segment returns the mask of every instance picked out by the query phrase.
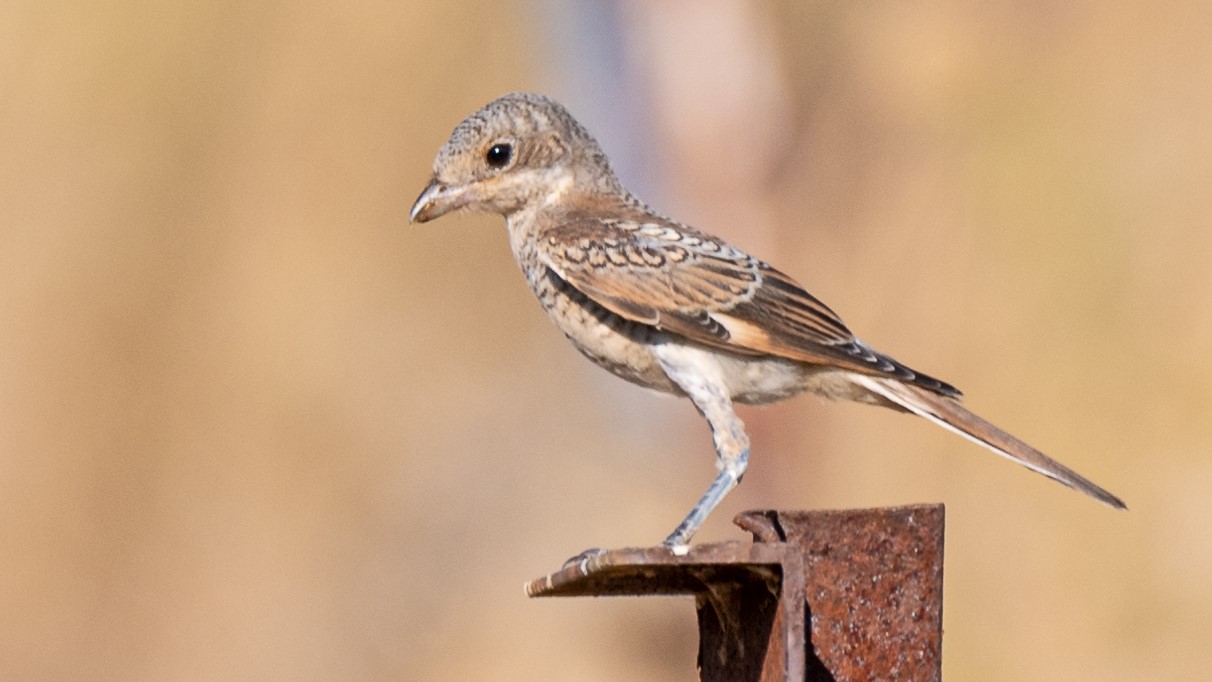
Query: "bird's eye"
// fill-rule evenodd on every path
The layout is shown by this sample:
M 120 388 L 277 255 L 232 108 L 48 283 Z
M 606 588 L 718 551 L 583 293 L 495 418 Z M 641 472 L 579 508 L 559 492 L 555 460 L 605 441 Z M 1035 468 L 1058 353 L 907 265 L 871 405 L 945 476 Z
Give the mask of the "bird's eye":
M 487 151 L 485 155 L 485 161 L 490 167 L 499 169 L 505 167 L 512 160 L 513 152 L 512 145 L 507 143 L 498 143 L 491 146 Z

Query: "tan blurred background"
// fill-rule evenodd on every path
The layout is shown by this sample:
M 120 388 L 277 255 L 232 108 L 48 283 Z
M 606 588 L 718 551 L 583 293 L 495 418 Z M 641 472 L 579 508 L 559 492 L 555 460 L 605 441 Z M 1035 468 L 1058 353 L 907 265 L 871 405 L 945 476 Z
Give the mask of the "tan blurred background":
M 4 680 L 692 680 L 696 637 L 690 601 L 605 600 L 527 601 L 520 586 L 585 547 L 649 544 L 665 536 L 714 473 L 708 433 L 689 405 L 634 389 L 581 360 L 540 313 L 510 257 L 500 218 L 465 215 L 410 228 L 405 217 L 439 146 L 460 118 L 506 90 L 540 90 L 561 99 L 597 134 L 629 186 L 660 208 L 773 260 L 838 309 L 863 339 L 966 390 L 969 404 L 1126 498 L 1133 511 L 1117 514 L 915 419 L 807 398 L 744 413 L 756 444 L 750 474 L 699 536 L 702 541 L 743 538 L 728 520 L 743 508 L 855 507 L 941 501 L 948 505 L 944 671 L 949 680 L 1194 679 L 1212 664 L 1212 135 L 1212 14 L 1204 3 L 916 3 L 543 2 L 159 3 L 9 2 L 0 7 L 0 672 Z

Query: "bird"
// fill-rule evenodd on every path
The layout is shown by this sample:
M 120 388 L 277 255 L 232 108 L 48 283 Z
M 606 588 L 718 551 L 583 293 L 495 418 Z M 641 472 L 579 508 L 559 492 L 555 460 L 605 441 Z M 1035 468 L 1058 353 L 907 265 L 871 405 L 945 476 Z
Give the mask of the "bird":
M 722 239 L 656 212 L 623 186 L 598 142 L 558 101 L 541 94 L 513 92 L 494 99 L 459 123 L 435 156 L 432 178 L 410 209 L 410 223 L 423 223 L 460 210 L 503 215 L 511 251 L 541 307 L 577 350 L 595 364 L 634 384 L 689 399 L 710 426 L 718 471 L 694 507 L 661 543 L 670 548 L 686 548 L 709 514 L 742 479 L 749 465 L 750 441 L 735 404 L 766 404 L 804 393 L 874 405 L 916 415 L 1112 507 L 1127 509 L 1122 499 L 965 408 L 956 387 L 908 367 L 857 338 L 833 310 L 782 271 Z

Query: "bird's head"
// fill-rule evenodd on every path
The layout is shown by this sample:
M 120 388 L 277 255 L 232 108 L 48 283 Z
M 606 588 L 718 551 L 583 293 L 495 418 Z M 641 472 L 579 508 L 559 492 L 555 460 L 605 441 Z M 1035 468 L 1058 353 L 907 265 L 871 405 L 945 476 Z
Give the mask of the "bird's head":
M 525 93 L 511 93 L 494 100 L 462 121 L 439 151 L 435 160 L 433 178 L 417 199 L 410 212 L 410 221 L 425 222 L 459 209 L 493 212 L 507 216 L 525 207 L 533 207 L 558 200 L 570 191 L 594 189 L 609 191 L 617 188 L 617 181 L 597 143 L 562 105 L 545 96 Z

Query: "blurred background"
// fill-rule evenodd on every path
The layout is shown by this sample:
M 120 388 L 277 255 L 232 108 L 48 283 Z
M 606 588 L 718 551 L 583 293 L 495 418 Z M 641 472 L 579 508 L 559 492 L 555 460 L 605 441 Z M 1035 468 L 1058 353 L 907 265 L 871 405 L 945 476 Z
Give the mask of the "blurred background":
M 6 2 L 0 9 L 0 673 L 7 680 L 694 680 L 695 620 L 690 600 L 526 600 L 520 587 L 584 548 L 647 545 L 662 539 L 704 489 L 715 468 L 707 429 L 688 403 L 640 391 L 584 362 L 541 313 L 511 259 L 500 217 L 463 215 L 409 227 L 406 215 L 439 146 L 463 116 L 507 90 L 539 90 L 561 99 L 600 140 L 626 184 L 656 207 L 772 260 L 837 309 L 862 338 L 913 366 L 960 385 L 970 406 L 1124 497 L 1133 510 L 1118 514 L 921 421 L 883 411 L 804 398 L 743 412 L 755 444 L 751 471 L 697 540 L 743 539 L 730 517 L 747 508 L 844 508 L 945 501 L 947 510 L 944 676 L 956 680 L 1191 679 L 1212 666 L 1212 360 L 1212 18 L 1204 2 L 942 3 L 708 2 L 368 2 L 341 3 Z

